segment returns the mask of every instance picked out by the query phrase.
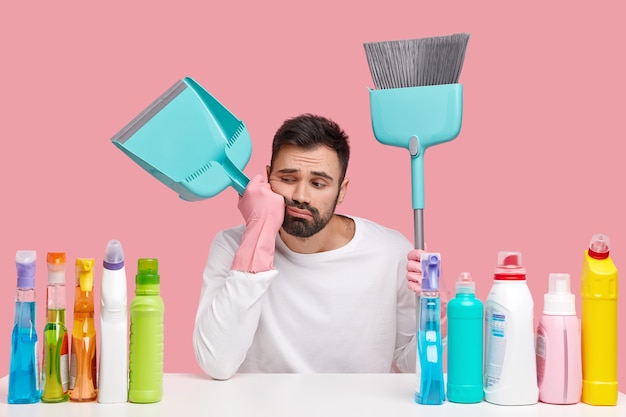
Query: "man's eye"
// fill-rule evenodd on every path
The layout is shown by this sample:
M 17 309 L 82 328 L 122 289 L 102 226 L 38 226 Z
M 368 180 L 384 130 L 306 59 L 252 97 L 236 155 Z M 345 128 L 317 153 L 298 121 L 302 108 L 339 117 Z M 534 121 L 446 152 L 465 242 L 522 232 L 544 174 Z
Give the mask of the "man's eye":
M 312 185 L 316 188 L 322 188 L 326 186 L 326 184 L 322 182 L 312 182 Z
M 281 180 L 283 182 L 288 183 L 292 183 L 296 180 L 294 178 L 290 177 L 282 177 Z

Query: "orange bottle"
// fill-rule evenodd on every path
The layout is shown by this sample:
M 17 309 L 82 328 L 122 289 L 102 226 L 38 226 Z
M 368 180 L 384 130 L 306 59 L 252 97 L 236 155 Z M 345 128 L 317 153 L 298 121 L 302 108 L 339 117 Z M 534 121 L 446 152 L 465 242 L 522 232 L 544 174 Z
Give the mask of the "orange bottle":
M 76 258 L 76 280 L 71 352 L 70 375 L 70 400 L 82 402 L 96 400 L 97 396 L 96 357 L 96 332 L 94 318 L 93 275 L 94 258 Z

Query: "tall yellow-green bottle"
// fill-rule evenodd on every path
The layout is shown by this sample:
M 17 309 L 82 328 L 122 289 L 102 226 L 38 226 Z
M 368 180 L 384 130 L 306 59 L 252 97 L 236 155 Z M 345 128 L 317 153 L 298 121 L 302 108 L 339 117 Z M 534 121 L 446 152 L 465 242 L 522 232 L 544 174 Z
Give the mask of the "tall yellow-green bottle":
M 158 260 L 153 258 L 139 258 L 138 263 L 135 294 L 130 307 L 130 331 L 129 390 L 128 397 L 130 402 L 137 403 L 152 403 L 160 401 L 162 397 L 164 324 L 164 304 L 160 294 L 160 278 L 158 270 Z
M 47 321 L 44 328 L 44 344 L 42 366 L 42 402 L 62 402 L 68 400 L 69 382 L 69 349 L 68 334 L 66 324 L 66 293 L 65 278 L 66 256 L 65 252 L 47 252 L 48 277 L 47 296 Z
M 618 273 L 617 269 L 609 255 L 610 244 L 608 236 L 601 234 L 595 234 L 592 238 L 588 249 L 585 250 L 581 276 L 581 295 L 582 301 L 581 324 L 583 385 L 582 392 L 582 402 L 592 405 L 616 405 L 618 393 L 617 372 L 617 351 L 618 340 L 617 325 Z

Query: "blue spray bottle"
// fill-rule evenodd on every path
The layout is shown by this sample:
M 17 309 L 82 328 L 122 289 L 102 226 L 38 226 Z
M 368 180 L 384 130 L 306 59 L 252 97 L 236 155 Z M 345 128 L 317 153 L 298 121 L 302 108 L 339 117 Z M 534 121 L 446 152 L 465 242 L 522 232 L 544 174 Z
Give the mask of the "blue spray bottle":
M 16 251 L 17 289 L 15 306 L 14 325 L 12 333 L 12 344 L 8 390 L 8 404 L 22 404 L 39 402 L 41 395 L 39 381 L 40 377 L 37 344 L 36 320 L 35 274 L 36 264 L 36 251 Z
M 417 380 L 417 387 L 415 395 L 415 402 L 419 404 L 432 405 L 439 405 L 443 403 L 445 398 L 444 389 L 443 366 L 443 353 L 441 333 L 441 309 L 439 293 L 440 265 L 440 253 L 422 253 L 421 258 L 422 278 L 422 290 L 420 295 L 419 316 L 417 335 L 417 358 L 419 362 Z

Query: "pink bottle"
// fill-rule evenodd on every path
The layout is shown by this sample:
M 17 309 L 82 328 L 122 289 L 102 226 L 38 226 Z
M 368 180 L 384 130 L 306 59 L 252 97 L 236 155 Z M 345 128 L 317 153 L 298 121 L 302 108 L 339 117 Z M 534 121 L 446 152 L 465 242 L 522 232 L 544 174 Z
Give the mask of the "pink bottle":
M 570 274 L 558 273 L 550 273 L 549 278 L 549 292 L 544 295 L 544 310 L 537 329 L 536 340 L 536 356 L 539 397 L 540 402 L 556 404 L 572 404 L 577 403 L 581 400 L 582 382 L 581 347 L 580 323 L 575 310 L 575 297 L 570 290 Z

